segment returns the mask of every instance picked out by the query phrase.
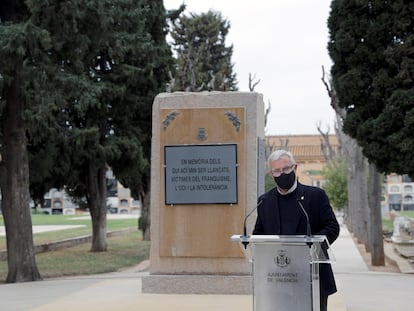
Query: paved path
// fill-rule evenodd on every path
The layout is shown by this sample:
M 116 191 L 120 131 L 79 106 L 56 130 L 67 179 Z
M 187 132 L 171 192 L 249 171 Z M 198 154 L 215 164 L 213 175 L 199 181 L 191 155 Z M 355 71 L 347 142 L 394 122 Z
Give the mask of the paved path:
M 53 231 L 69 229 L 81 227 L 85 227 L 87 225 L 34 225 L 33 228 L 33 233 L 38 233 L 50 231 Z M 138 215 L 136 214 L 108 214 L 106 219 L 138 219 Z M 75 220 L 80 219 L 91 219 L 91 215 L 84 215 L 80 216 L 73 216 L 74 221 Z M 5 227 L 1 225 L 0 226 L 0 236 L 5 236 Z
M 0 285 L 0 310 L 9 311 L 73 311 L 104 311 L 109 310 L 138 311 L 252 311 L 252 298 L 248 295 L 175 295 L 141 294 L 141 277 L 148 274 L 140 269 L 144 266 L 139 266 L 134 269 L 122 272 L 91 276 L 53 279 L 37 282 Z M 339 292 L 331 296 L 329 300 L 329 311 L 414 311 L 411 294 L 414 288 L 414 274 L 408 274 L 372 272 L 368 269 L 347 230 L 343 226 L 340 236 L 333 246 L 333 250 L 337 261 L 333 266 L 336 277 Z
M 54 231 L 69 229 L 77 228 L 81 227 L 85 227 L 85 225 L 35 225 L 37 226 L 33 226 L 33 233 L 47 232 Z M 4 226 L 0 226 L 0 236 L 5 236 L 5 228 Z
M 337 262 L 333 264 L 333 268 L 336 278 L 339 292 L 346 306 L 346 311 L 414 311 L 414 303 L 411 296 L 414 288 L 414 274 L 389 273 L 369 271 L 353 241 L 348 231 L 343 227 L 339 238 L 332 246 Z

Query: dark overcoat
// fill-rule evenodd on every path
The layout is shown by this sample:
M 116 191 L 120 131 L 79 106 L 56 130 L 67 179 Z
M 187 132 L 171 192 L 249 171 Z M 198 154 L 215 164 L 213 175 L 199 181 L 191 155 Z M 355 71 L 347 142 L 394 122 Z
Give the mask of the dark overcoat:
M 331 245 L 338 237 L 340 228 L 338 222 L 324 190 L 319 188 L 305 185 L 298 183 L 297 188 L 287 196 L 293 196 L 293 201 L 295 206 L 291 206 L 292 209 L 296 209 L 297 216 L 294 223 L 290 222 L 287 226 L 280 217 L 279 202 L 279 194 L 276 187 L 262 195 L 258 199 L 257 218 L 253 234 L 256 235 L 265 235 L 269 234 L 276 235 L 307 235 L 307 220 L 297 201 L 300 200 L 309 217 L 311 231 L 312 235 L 325 235 Z M 327 296 L 336 292 L 337 290 L 332 269 L 330 264 L 320 264 L 320 285 L 321 295 Z

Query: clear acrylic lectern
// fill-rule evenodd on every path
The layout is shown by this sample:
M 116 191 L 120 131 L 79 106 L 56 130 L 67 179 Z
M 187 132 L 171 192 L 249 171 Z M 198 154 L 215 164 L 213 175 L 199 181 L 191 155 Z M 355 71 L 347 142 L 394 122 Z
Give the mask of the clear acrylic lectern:
M 249 236 L 233 235 L 230 240 L 250 245 L 252 252 L 253 306 L 253 311 L 320 311 L 319 284 L 319 263 L 330 263 L 334 261 L 327 238 L 321 235 L 312 236 L 294 235 L 253 235 Z

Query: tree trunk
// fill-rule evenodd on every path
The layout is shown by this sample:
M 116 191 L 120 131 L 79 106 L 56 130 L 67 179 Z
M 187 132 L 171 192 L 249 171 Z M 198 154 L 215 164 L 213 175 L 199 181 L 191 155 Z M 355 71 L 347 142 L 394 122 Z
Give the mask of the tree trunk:
M 88 201 L 92 222 L 92 239 L 91 252 L 100 252 L 107 251 L 107 228 L 106 224 L 107 216 L 106 196 L 107 192 L 106 181 L 106 175 L 107 167 L 98 168 L 91 162 L 89 163 L 88 186 L 88 192 L 89 194 Z
M 383 241 L 382 230 L 382 221 L 380 201 L 381 189 L 381 176 L 378 172 L 375 165 L 370 163 L 369 168 L 369 188 L 370 226 L 370 240 L 371 258 L 371 262 L 373 266 L 385 266 L 385 258 Z
M 150 229 L 151 225 L 150 208 L 150 190 L 147 191 L 147 192 L 143 194 L 142 198 L 142 202 L 141 223 L 141 227 L 140 229 L 142 230 L 143 240 L 148 241 L 150 241 Z M 150 184 L 150 181 L 148 181 L 148 184 Z
M 343 134 L 343 148 L 347 162 L 347 175 L 348 197 L 348 205 L 346 209 L 347 212 L 345 216 L 346 223 L 350 231 L 354 233 L 356 229 L 355 219 L 356 219 L 355 213 L 356 213 L 357 200 L 355 194 L 354 196 L 356 184 L 355 178 L 356 179 L 355 173 L 354 154 L 355 142 L 347 135 Z
M 41 280 L 41 277 L 36 264 L 33 243 L 31 212 L 29 205 L 30 200 L 29 183 L 29 166 L 25 132 L 25 126 L 23 118 L 24 106 L 21 90 L 20 72 L 16 69 L 13 82 L 10 86 L 4 86 L 2 97 L 6 103 L 2 125 L 3 144 L 1 158 L 0 185 L 2 193 L 2 208 L 6 233 L 6 239 L 8 255 L 8 273 L 6 282 L 11 283 Z
M 343 133 L 342 128 L 342 120 L 346 118 L 346 110 L 339 107 L 339 102 L 335 90 L 332 86 L 332 80 L 326 81 L 324 68 L 322 67 L 323 72 L 322 79 L 331 100 L 331 105 L 336 113 L 336 117 L 338 126 L 337 135 L 348 162 L 348 172 L 347 176 L 348 190 L 348 206 L 345 213 L 345 222 L 350 230 L 356 235 L 357 239 L 364 242 L 368 251 L 372 250 L 376 252 L 383 252 L 383 247 L 376 249 L 377 245 L 369 242 L 375 228 L 368 221 L 370 219 L 368 201 L 366 166 L 366 160 L 361 148 L 354 139 Z M 379 199 L 380 192 L 378 192 L 375 200 Z
M 359 242 L 364 242 L 367 246 L 367 208 L 368 204 L 367 199 L 366 172 L 366 160 L 362 153 L 361 149 L 357 144 L 355 140 L 346 135 L 344 147 L 345 154 L 347 158 L 348 168 L 347 180 L 348 186 L 348 213 L 347 224 L 351 232 L 353 232 Z
M 358 145 L 355 150 L 355 162 L 356 172 L 355 170 L 356 178 L 356 185 L 355 194 L 358 201 L 356 218 L 357 230 L 357 238 L 364 243 L 366 250 L 370 252 L 369 245 L 369 234 L 368 225 L 369 207 L 368 200 L 367 177 L 367 161 L 365 157 L 362 152 L 362 148 Z

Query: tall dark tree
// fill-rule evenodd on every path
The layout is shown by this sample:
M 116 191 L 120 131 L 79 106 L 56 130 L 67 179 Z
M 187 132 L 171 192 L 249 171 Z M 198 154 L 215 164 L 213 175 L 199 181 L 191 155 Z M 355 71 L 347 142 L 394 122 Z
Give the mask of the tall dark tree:
M 149 166 L 152 100 L 156 94 L 165 89 L 165 84 L 172 60 L 170 49 L 166 42 L 165 12 L 162 1 L 117 0 L 112 2 L 83 0 L 53 1 L 1 1 L 0 6 L 0 113 L 1 120 L 0 145 L 1 158 L 0 167 L 0 183 L 3 199 L 3 211 L 6 228 L 9 264 L 8 282 L 36 280 L 40 278 L 34 258 L 29 201 L 29 158 L 32 165 L 31 171 L 32 193 L 38 197 L 44 194 L 45 185 L 65 184 L 70 192 L 76 196 L 86 198 L 93 222 L 92 251 L 106 251 L 106 171 L 109 165 L 121 181 L 132 190 L 132 194 L 136 197 L 149 191 Z
M 219 12 L 209 11 L 199 15 L 192 13 L 189 16 L 183 15 L 173 22 L 171 33 L 173 40 L 172 44 L 176 53 L 177 61 L 176 73 L 174 79 L 173 91 L 202 91 L 206 90 L 233 91 L 237 90 L 237 83 L 236 78 L 231 61 L 233 50 L 233 46 L 226 46 L 225 40 L 230 28 L 230 23 L 224 19 Z
M 30 13 L 23 1 L 1 1 L 0 6 L 0 139 L 0 185 L 2 197 L 2 210 L 5 224 L 8 253 L 8 273 L 6 282 L 19 282 L 39 280 L 41 278 L 36 264 L 33 247 L 33 240 L 31 216 L 29 205 L 30 198 L 29 187 L 29 157 L 27 147 L 25 108 L 30 105 L 25 89 L 27 85 L 26 80 L 31 75 L 38 77 L 36 69 L 32 62 L 40 56 L 36 53 L 41 48 L 47 47 L 47 37 L 37 29 L 31 26 L 29 21 Z
M 330 15 L 328 23 L 330 32 L 329 53 L 333 61 L 331 72 L 334 86 L 339 100 L 339 105 L 347 111 L 344 121 L 344 131 L 357 140 L 368 160 L 376 165 L 380 172 L 406 173 L 414 178 L 414 160 L 412 153 L 414 142 L 412 135 L 414 128 L 414 81 L 414 4 L 407 0 L 383 1 L 337 0 L 332 2 Z
M 346 109 L 339 107 L 339 101 L 335 90 L 332 86 L 332 80 L 326 81 L 324 68 L 322 79 L 331 100 L 331 106 L 334 110 L 336 115 L 336 134 L 340 143 L 342 156 L 346 159 L 347 167 L 346 179 L 347 179 L 348 204 L 344 206 L 344 220 L 348 228 L 355 236 L 358 241 L 365 243 L 365 249 L 372 254 L 371 259 L 372 265 L 385 265 L 385 257 L 383 245 L 382 230 L 382 223 L 379 199 L 379 175 L 374 164 L 370 164 L 368 169 L 369 179 L 367 175 L 367 160 L 356 140 L 347 135 L 343 131 L 343 121 L 346 117 Z
M 135 56 L 131 55 L 130 60 L 134 62 L 137 67 L 141 69 L 138 84 L 133 80 L 129 82 L 127 92 L 129 100 L 134 108 L 134 113 L 132 117 L 133 122 L 131 124 L 133 128 L 138 128 L 140 132 L 140 142 L 142 146 L 142 160 L 134 162 L 135 166 L 123 162 L 113 161 L 112 166 L 117 177 L 123 184 L 129 186 L 133 196 L 139 198 L 142 203 L 141 226 L 144 240 L 150 240 L 150 170 L 152 126 L 152 104 L 154 99 L 157 94 L 166 90 L 166 86 L 169 79 L 169 73 L 173 71 L 174 62 L 170 46 L 167 43 L 166 38 L 168 31 L 167 19 L 174 20 L 176 14 L 181 11 L 183 7 L 177 10 L 173 10 L 166 12 L 163 4 L 163 0 L 146 0 L 142 3 L 149 8 L 145 16 L 145 23 L 144 28 L 150 39 L 149 44 L 145 45 Z M 136 168 L 136 174 L 132 174 L 130 170 Z
M 140 138 L 135 130 L 130 130 L 130 117 L 134 111 L 129 102 L 125 101 L 125 80 L 121 80 L 124 72 L 135 73 L 140 70 L 125 60 L 127 54 L 139 49 L 149 41 L 144 30 L 143 17 L 146 10 L 140 2 L 119 0 L 114 3 L 78 0 L 57 2 L 39 1 L 32 8 L 32 21 L 37 27 L 47 30 L 51 39 L 51 46 L 48 52 L 50 63 L 55 67 L 56 75 L 50 79 L 50 86 L 55 94 L 54 101 L 60 112 L 54 121 L 57 125 L 57 136 L 61 138 L 62 157 L 55 160 L 57 164 L 66 163 L 60 175 L 54 177 L 67 186 L 70 193 L 79 197 L 85 197 L 92 219 L 92 251 L 105 251 L 107 247 L 106 242 L 106 170 L 112 161 L 120 161 L 124 158 L 135 157 L 136 162 L 140 160 Z M 43 89 L 46 85 L 40 85 L 38 89 Z
M 91 251 L 106 251 L 106 199 L 107 195 L 106 178 L 107 167 L 111 167 L 115 175 L 125 186 L 130 188 L 133 196 L 142 200 L 144 207 L 144 212 L 148 210 L 150 137 L 152 102 L 156 94 L 164 90 L 172 60 L 170 49 L 165 40 L 166 31 L 165 12 L 162 1 L 154 1 L 118 0 L 114 2 L 90 1 L 74 1 L 50 5 L 46 2 L 36 15 L 41 26 L 50 30 L 53 46 L 51 56 L 54 64 L 60 64 L 61 74 L 55 80 L 55 86 L 63 96 L 58 100 L 59 106 L 64 107 L 58 119 L 60 131 L 58 137 L 63 137 L 64 158 L 59 162 L 61 167 L 65 167 L 66 160 L 71 164 L 66 167 L 70 170 L 62 179 L 70 194 L 79 198 L 85 198 L 92 217 L 93 234 Z M 53 14 L 61 17 L 50 19 L 46 17 Z

